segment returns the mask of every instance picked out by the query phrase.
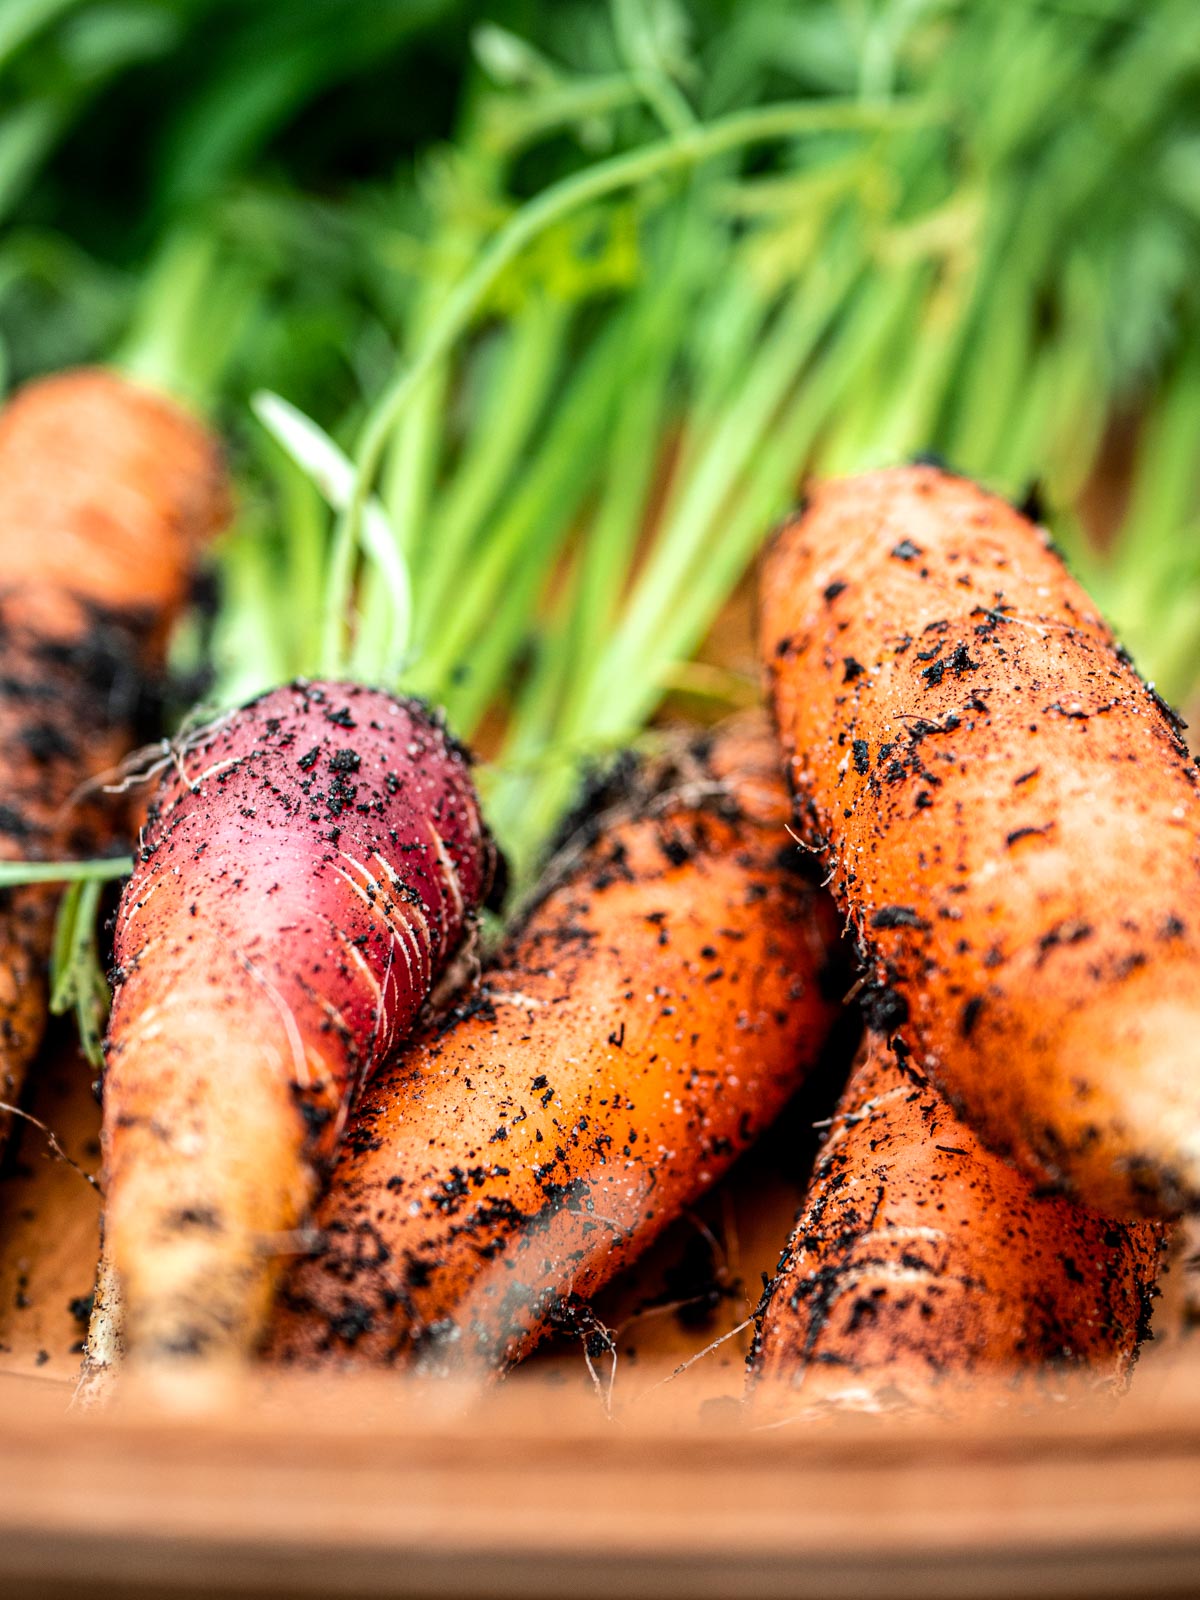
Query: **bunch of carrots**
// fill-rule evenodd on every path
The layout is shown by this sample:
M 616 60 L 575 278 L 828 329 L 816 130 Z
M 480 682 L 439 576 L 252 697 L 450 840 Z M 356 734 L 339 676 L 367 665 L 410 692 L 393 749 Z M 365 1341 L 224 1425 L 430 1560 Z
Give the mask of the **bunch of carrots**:
M 1040 445 L 1016 379 L 1005 415 L 980 426 L 981 351 L 1043 306 L 1042 264 L 990 321 L 984 288 L 1021 227 L 1003 215 L 971 276 L 950 246 L 967 211 L 942 194 L 943 110 L 936 97 L 892 94 L 904 39 L 872 35 L 872 92 L 745 105 L 700 119 L 663 33 L 624 0 L 612 10 L 621 72 L 568 79 L 498 29 L 482 41 L 498 75 L 535 87 L 519 133 L 473 145 L 489 204 L 541 129 L 654 120 L 657 136 L 565 174 L 495 224 L 463 211 L 461 180 L 434 191 L 439 240 L 452 267 L 407 308 L 404 363 L 367 408 L 351 455 L 279 395 L 259 393 L 253 408 L 284 459 L 286 568 L 304 603 L 282 623 L 253 512 L 223 549 L 232 600 L 216 617 L 225 670 L 215 707 L 164 704 L 168 649 L 194 593 L 237 498 L 203 410 L 238 339 L 212 336 L 204 385 L 182 380 L 173 338 L 132 329 L 122 375 L 82 368 L 28 384 L 0 415 L 0 1059 L 6 1116 L 17 1116 L 49 1012 L 72 1009 L 100 1076 L 104 1236 L 83 1383 L 94 1396 L 129 1377 L 184 1388 L 264 1364 L 334 1370 L 366 1364 L 488 1382 L 557 1328 L 590 1326 L 590 1300 L 719 1180 L 791 1101 L 826 1130 L 800 1213 L 755 1311 L 746 1403 L 764 1421 L 1123 1388 L 1133 1367 L 1175 1219 L 1200 1208 L 1200 1081 L 1192 1067 L 1200 998 L 1200 782 L 1177 715 L 1141 677 L 1037 519 L 940 464 L 856 470 L 933 438 L 1000 484 L 1024 483 L 1039 460 L 1064 501 L 1100 448 L 1094 350 L 1075 373 L 1065 338 L 1040 351 L 1034 417 L 1086 415 L 1084 466 Z M 801 475 L 817 463 L 808 503 L 776 532 L 758 574 L 758 637 L 766 702 L 690 737 L 643 737 L 646 724 Z M 873 154 L 902 170 L 907 247 L 883 276 L 854 223 Z M 584 233 L 594 256 L 576 298 L 517 292 L 513 267 Z M 1195 364 L 1185 349 L 1156 458 L 1176 467 L 1163 528 L 1184 513 L 1180 431 L 1192 414 Z M 670 192 L 647 233 L 662 261 L 639 294 L 595 308 L 625 270 L 621 240 Z M 816 199 L 824 250 L 815 282 L 789 275 L 797 194 Z M 962 313 L 911 369 L 893 360 L 913 307 Z M 195 307 L 225 278 L 193 234 L 164 255 L 167 284 L 191 263 Z M 735 182 L 743 153 L 784 142 L 796 169 Z M 495 347 L 461 348 L 500 306 Z M 1180 683 L 1195 650 L 1171 628 Z M 1040 123 L 1011 137 L 1017 169 Z M 450 440 L 439 431 L 458 408 L 472 421 Z M 1096 582 L 1133 560 L 1121 541 Z M 728 267 L 706 281 L 703 244 Z M 476 766 L 474 737 L 503 758 Z M 581 788 L 583 754 L 605 758 Z
M 177 1383 L 263 1361 L 333 1369 L 368 1363 L 484 1379 L 504 1373 L 552 1329 L 586 1318 L 588 1301 L 706 1191 L 805 1084 L 854 1000 L 864 1041 L 821 1150 L 806 1203 L 756 1313 L 748 1398 L 758 1414 L 786 1421 L 839 1408 L 954 1407 L 988 1374 L 1035 1392 L 1121 1387 L 1144 1337 L 1169 1223 L 1200 1197 L 1200 1088 L 1191 1069 L 1197 992 L 1197 774 L 1173 711 L 1142 681 L 1037 525 L 1003 501 L 935 465 L 828 482 L 776 537 L 761 576 L 761 643 L 774 727 L 757 711 L 617 770 L 568 820 L 536 889 L 492 950 L 479 942 L 479 911 L 502 904 L 503 869 L 471 781 L 471 758 L 429 706 L 345 679 L 297 679 L 127 759 L 143 688 L 200 543 L 229 504 L 212 442 L 196 421 L 123 380 L 80 372 L 30 387 L 0 417 L 5 526 L 35 529 L 37 558 L 11 564 L 3 712 L 15 729 L 5 829 L 14 861 L 5 902 L 8 1082 L 16 1088 L 45 1021 L 52 918 L 42 881 L 71 877 L 70 856 L 120 841 L 132 808 L 139 839 L 112 926 L 113 1002 L 103 1048 L 104 1255 L 84 1377 L 95 1394 L 126 1370 Z M 72 446 L 54 496 L 36 496 L 29 476 L 52 438 Z

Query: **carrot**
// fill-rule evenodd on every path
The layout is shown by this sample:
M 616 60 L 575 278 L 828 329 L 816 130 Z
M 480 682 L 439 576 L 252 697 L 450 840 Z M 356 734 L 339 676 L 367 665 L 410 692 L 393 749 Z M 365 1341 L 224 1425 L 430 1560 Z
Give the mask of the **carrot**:
M 832 934 L 832 909 L 798 873 L 774 742 L 760 720 L 660 771 L 593 821 L 587 840 L 510 941 L 478 994 L 445 1024 L 431 1027 L 365 1096 L 317 1221 L 324 1246 L 289 1278 L 267 1351 L 274 1359 L 310 1366 L 387 1362 L 487 1374 L 517 1361 L 580 1297 L 591 1296 L 717 1178 L 784 1104 L 815 1060 L 836 1008 L 820 983 Z
M 161 398 L 102 371 L 77 371 L 28 385 L 0 413 L 0 858 L 32 860 L 98 856 L 113 845 L 124 823 L 116 808 L 73 799 L 81 784 L 115 766 L 137 740 L 140 706 L 147 681 L 161 674 L 167 628 L 186 598 L 198 546 L 228 514 L 228 491 L 216 448 L 202 428 Z M 0 1098 L 15 1099 L 41 1038 L 47 1014 L 46 978 L 57 892 L 29 885 L 0 891 Z
M 772 1406 L 787 1417 L 820 1410 L 957 1409 L 985 1395 L 1010 1399 L 1021 1390 L 1056 1396 L 1124 1388 L 1147 1329 L 1162 1245 L 1162 1224 L 1113 1222 L 1061 1196 L 1039 1196 L 1027 1178 L 985 1148 L 917 1069 L 897 1060 L 877 1034 L 867 1039 L 838 1107 L 797 1225 L 757 1313 L 758 1330 L 750 1359 L 751 1393 L 759 1410 Z
M 875 1026 L 896 1038 L 993 1148 L 1012 1155 L 1029 1174 L 1113 1214 L 1167 1214 L 1200 1204 L 1200 1078 L 1194 1068 L 1200 1018 L 1200 852 L 1195 770 L 1173 713 L 1141 680 L 1040 530 L 1006 504 L 964 480 L 925 465 L 828 484 L 778 538 L 763 576 L 762 641 L 804 837 L 826 860 L 835 896 L 855 928 L 864 963 L 864 1001 Z
M 304 1220 L 358 1087 L 405 1034 L 469 932 L 496 865 L 462 753 L 422 704 L 353 685 L 299 682 L 270 692 L 189 737 L 160 785 L 115 928 L 116 985 L 107 1042 L 103 1131 L 106 1250 L 126 1351 L 144 1363 L 236 1359 L 248 1352 L 262 1325 L 290 1233 Z

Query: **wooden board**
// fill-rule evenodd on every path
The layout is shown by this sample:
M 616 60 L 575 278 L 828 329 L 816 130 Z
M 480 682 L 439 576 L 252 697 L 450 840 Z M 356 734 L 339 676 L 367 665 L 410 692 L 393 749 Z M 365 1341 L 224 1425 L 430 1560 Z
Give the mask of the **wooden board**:
M 665 1424 L 651 1409 L 617 1427 L 531 1378 L 459 1414 L 445 1393 L 430 1402 L 385 1379 L 279 1383 L 270 1394 L 233 1396 L 211 1414 L 173 1419 L 132 1405 L 104 1416 L 63 1417 L 60 1386 L 5 1379 L 0 1445 L 0 1589 L 6 1596 L 146 1594 L 541 1597 L 809 1596 L 1186 1595 L 1200 1588 L 1200 1369 L 1175 1372 L 1170 1397 L 1141 1395 L 1113 1411 L 977 1421 L 952 1427 L 844 1424 L 835 1430 L 753 1432 L 728 1424 Z

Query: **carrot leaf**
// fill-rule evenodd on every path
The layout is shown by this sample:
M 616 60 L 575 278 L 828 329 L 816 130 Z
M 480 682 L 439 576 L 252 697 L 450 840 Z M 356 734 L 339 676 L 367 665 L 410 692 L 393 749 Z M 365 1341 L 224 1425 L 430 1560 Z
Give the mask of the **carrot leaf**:
M 102 1037 L 110 1005 L 110 991 L 99 953 L 98 926 L 104 882 L 96 878 L 74 881 L 65 892 L 58 908 L 50 971 L 51 992 L 50 1011 L 58 1016 L 73 1010 L 82 1047 L 87 1060 L 97 1069 L 103 1068 Z

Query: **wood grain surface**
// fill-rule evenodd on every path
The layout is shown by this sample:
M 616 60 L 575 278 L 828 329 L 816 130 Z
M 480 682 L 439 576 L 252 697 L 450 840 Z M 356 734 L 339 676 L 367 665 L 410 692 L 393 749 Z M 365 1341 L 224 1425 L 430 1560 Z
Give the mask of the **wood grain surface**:
M 799 1596 L 1184 1595 L 1200 1587 L 1200 1370 L 1192 1363 L 1173 1372 L 1169 1396 L 1143 1393 L 1118 1409 L 982 1421 L 953 1427 L 844 1425 L 835 1430 L 752 1432 L 729 1423 L 666 1422 L 651 1408 L 617 1426 L 538 1379 L 513 1382 L 481 1403 L 456 1412 L 445 1392 L 430 1401 L 380 1377 L 323 1387 L 293 1380 L 233 1397 L 207 1414 L 171 1417 L 133 1401 L 104 1415 L 64 1415 L 61 1385 L 6 1379 L 0 1431 L 0 1591 L 6 1595 L 78 1593 L 379 1596 Z

